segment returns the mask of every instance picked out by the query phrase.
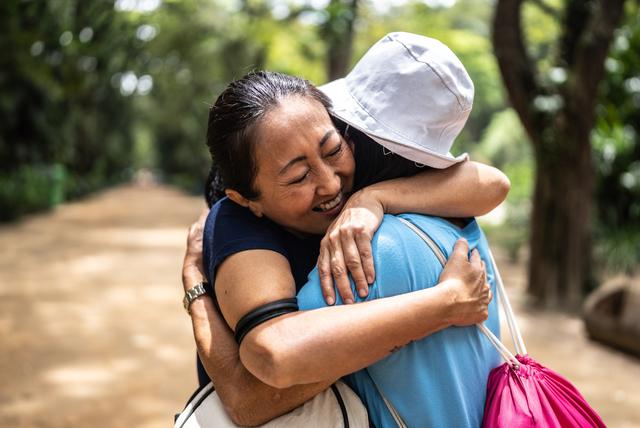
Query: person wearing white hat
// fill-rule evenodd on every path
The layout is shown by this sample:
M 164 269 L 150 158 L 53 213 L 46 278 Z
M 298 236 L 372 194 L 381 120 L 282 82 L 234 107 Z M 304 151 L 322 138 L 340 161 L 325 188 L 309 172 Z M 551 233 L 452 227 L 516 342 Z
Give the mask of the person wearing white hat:
M 465 124 L 472 108 L 474 93 L 473 83 L 461 62 L 449 48 L 438 40 L 419 35 L 402 32 L 389 33 L 370 48 L 358 62 L 347 76 L 324 85 L 319 88 L 330 97 L 333 105 L 332 114 L 349 125 L 361 131 L 387 149 L 403 157 L 434 168 L 446 168 L 467 159 L 467 155 L 452 156 L 449 150 Z
M 451 51 L 437 40 L 409 33 L 392 33 L 377 42 L 360 60 L 348 76 L 320 88 L 332 98 L 334 107 L 333 114 L 349 125 L 365 133 L 388 150 L 411 160 L 436 168 L 445 168 L 466 160 L 466 154 L 454 158 L 448 151 L 468 117 L 473 99 L 473 85 L 463 66 Z M 490 371 L 500 363 L 499 355 L 475 326 L 447 328 L 408 344 L 387 357 L 345 378 L 367 405 L 372 423 L 377 427 L 478 427 L 482 425 L 487 381 Z M 475 220 L 458 221 L 413 214 L 402 214 L 398 216 L 386 215 L 372 242 L 376 279 L 367 298 L 356 297 L 358 303 L 422 290 L 438 283 L 444 261 L 438 257 L 448 257 L 456 239 L 465 238 L 475 257 L 487 263 L 490 286 L 495 290 L 494 273 L 487 241 Z M 299 309 L 312 310 L 326 306 L 320 290 L 320 277 L 315 270 L 309 276 L 309 281 L 298 294 Z M 489 305 L 486 326 L 499 336 L 498 304 L 493 300 Z M 419 236 L 425 233 L 433 246 L 431 250 Z
M 355 142 L 356 155 L 359 160 L 356 166 L 356 187 L 361 187 L 361 183 L 382 181 L 386 178 L 413 175 L 421 166 L 442 169 L 457 165 L 468 159 L 467 154 L 451 155 L 450 149 L 466 122 L 472 108 L 474 93 L 473 83 L 462 63 L 448 47 L 436 39 L 405 32 L 393 32 L 383 37 L 366 52 L 347 76 L 319 87 L 332 101 L 331 113 L 340 129 Z M 343 253 L 340 239 L 330 251 L 321 251 L 318 263 L 325 293 L 332 297 L 332 279 L 329 273 L 329 254 Z M 344 297 L 349 294 L 347 278 L 335 278 L 337 288 Z M 450 183 L 452 192 L 458 189 Z
M 346 141 L 335 131 L 327 114 L 329 102 L 301 80 L 275 73 L 260 72 L 250 74 L 230 85 L 211 109 L 208 134 L 214 159 L 224 170 L 222 175 L 228 197 L 219 201 L 213 206 L 206 223 L 204 241 L 205 273 L 217 293 L 188 292 L 184 302 L 191 314 L 199 351 L 221 392 L 237 389 L 232 396 L 245 396 L 248 403 L 264 401 L 270 404 L 243 415 L 260 413 L 274 416 L 309 397 L 334 379 L 379 359 L 407 338 L 418 338 L 453 323 L 470 324 L 485 316 L 488 287 L 477 287 L 484 274 L 477 263 L 469 263 L 465 256 L 448 262 L 449 270 L 458 279 L 435 288 L 373 302 L 301 313 L 288 309 L 264 316 L 263 305 L 291 297 L 303 284 L 306 273 L 300 266 L 312 266 L 318 241 L 308 234 L 321 233 L 341 219 L 347 208 L 358 210 L 358 203 L 347 202 L 345 196 L 358 187 L 358 160 L 354 177 L 354 159 Z M 412 210 L 462 216 L 478 214 L 503 200 L 508 188 L 503 175 L 470 164 L 451 172 L 421 174 L 421 179 L 404 178 L 376 186 L 389 203 L 380 205 L 392 212 Z M 445 163 L 467 165 L 447 154 L 454 136 L 446 125 L 428 142 L 429 158 L 414 158 L 410 150 L 399 153 L 414 162 L 444 167 Z M 376 140 L 408 147 L 421 144 L 408 134 L 402 139 L 395 139 L 388 132 L 394 129 L 387 120 L 377 115 L 364 127 L 362 122 L 353 121 L 352 127 L 376 134 Z M 223 335 L 225 328 L 207 295 L 216 300 L 230 327 L 236 329 L 238 319 L 260 312 L 260 319 L 237 331 L 238 347 L 231 346 L 227 337 L 212 345 L 212 329 Z M 456 304 L 457 310 L 469 311 L 461 318 L 443 320 L 438 314 L 450 314 L 446 296 L 449 292 L 467 294 L 475 303 L 465 309 Z M 193 264 L 186 264 L 183 273 L 185 291 L 191 291 L 202 276 Z M 244 391 L 242 385 L 257 385 L 253 375 L 278 389 L 271 390 L 265 385 Z M 279 364 L 301 351 L 305 357 L 295 365 Z M 421 185 L 430 187 L 431 194 L 427 198 L 414 189 Z M 225 369 L 239 366 L 238 355 L 242 356 L 242 364 L 251 372 Z M 283 360 L 268 362 L 268 355 L 288 355 Z M 367 149 L 355 142 L 355 158 Z M 333 331 L 332 341 L 327 342 L 326 331 Z M 310 385 L 287 388 L 298 383 Z

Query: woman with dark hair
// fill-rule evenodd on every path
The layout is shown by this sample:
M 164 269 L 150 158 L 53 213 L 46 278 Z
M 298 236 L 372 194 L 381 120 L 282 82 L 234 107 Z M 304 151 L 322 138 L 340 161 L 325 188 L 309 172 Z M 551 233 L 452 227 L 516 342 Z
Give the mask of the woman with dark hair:
M 331 102 L 324 94 L 302 79 L 271 72 L 256 72 L 230 84 L 210 110 L 207 142 L 219 174 L 210 174 L 208 201 L 214 203 L 215 183 L 221 184 L 226 196 L 212 205 L 204 232 L 204 272 L 213 288 L 208 299 L 193 293 L 187 300 L 200 357 L 232 419 L 238 424 L 255 425 L 291 410 L 326 388 L 338 378 L 377 361 L 396 348 L 452 325 L 471 325 L 486 319 L 490 291 L 478 256 L 468 260 L 463 242 L 447 264 L 437 287 L 359 304 L 299 312 L 293 299 L 320 255 L 329 262 L 344 302 L 353 301 L 347 275 L 347 265 L 358 286 L 358 295 L 366 294 L 366 284 L 374 281 L 369 242 L 384 213 L 420 212 L 446 216 L 465 217 L 483 214 L 502 201 L 508 189 L 508 180 L 496 170 L 480 164 L 455 161 L 456 165 L 444 170 L 427 170 L 414 162 L 388 153 L 363 133 L 339 131 L 344 125 L 330 118 Z M 330 350 L 336 358 L 331 361 L 315 361 L 318 357 L 311 350 L 307 355 L 312 372 L 290 374 L 282 366 L 290 347 Z M 182 276 L 187 290 L 202 279 L 198 271 L 198 244 L 189 249 Z M 330 304 L 331 286 L 322 290 Z M 238 346 L 233 340 L 229 328 L 234 331 Z

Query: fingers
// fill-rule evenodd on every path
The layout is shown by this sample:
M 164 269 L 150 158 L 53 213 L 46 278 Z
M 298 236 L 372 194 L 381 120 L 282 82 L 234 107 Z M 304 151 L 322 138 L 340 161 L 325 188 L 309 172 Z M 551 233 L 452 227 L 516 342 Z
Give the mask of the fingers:
M 197 221 L 197 223 L 201 224 L 203 228 L 206 221 L 206 219 L 210 211 L 210 209 L 206 207 L 201 211 L 201 212 L 199 217 Z
M 361 261 L 367 284 L 367 293 L 368 291 L 368 284 L 372 284 L 375 280 L 375 270 L 373 260 L 371 242 L 371 236 L 363 232 L 356 234 L 356 242 L 358 249 Z
M 335 281 L 336 287 L 344 303 L 349 304 L 355 301 L 351 288 L 347 273 L 339 232 L 333 232 L 329 235 L 331 258 L 331 272 Z
M 460 280 L 464 281 L 465 272 L 469 270 L 468 245 L 467 241 L 460 237 L 456 242 L 440 276 L 439 281 L 442 282 L 451 279 Z
M 349 275 L 353 278 L 359 296 L 364 297 L 368 294 L 368 285 L 374 281 L 375 275 L 371 245 L 371 237 L 380 224 L 383 214 L 382 205 L 376 200 L 369 200 L 362 195 L 354 200 L 353 194 L 341 214 L 333 221 L 323 240 L 324 244 L 329 250 L 329 256 L 321 252 L 319 259 L 319 267 L 323 290 L 327 289 L 334 284 L 330 284 L 326 272 L 330 271 L 337 289 L 344 303 L 351 303 L 355 301 Z M 325 264 L 328 257 L 330 267 Z
M 187 290 L 203 280 L 204 276 L 204 269 L 202 260 L 203 234 L 204 226 L 209 210 L 205 208 L 201 213 L 197 221 L 190 226 L 187 235 L 187 246 L 183 262 L 182 277 L 183 285 Z
M 370 237 L 361 230 L 354 231 L 350 228 L 332 230 L 322 241 L 318 261 L 318 270 L 323 294 L 328 305 L 335 304 L 335 296 L 334 283 L 344 303 L 349 304 L 355 301 L 348 274 L 350 273 L 355 283 L 359 296 L 365 298 L 368 294 L 368 286 L 375 278 Z
M 482 269 L 482 261 L 479 253 L 477 249 L 473 249 L 471 252 L 470 260 L 471 264 L 474 268 Z
M 335 302 L 335 293 L 333 285 L 333 278 L 331 272 L 331 265 L 330 261 L 331 255 L 327 238 L 326 238 L 321 241 L 320 252 L 318 260 L 318 271 L 323 295 L 325 300 L 328 305 L 333 305 Z
M 469 246 L 467 241 L 463 238 L 459 238 L 456 242 L 453 250 L 451 254 L 450 259 L 455 258 L 464 258 L 464 260 L 468 260 Z
M 202 243 L 203 237 L 204 227 L 209 210 L 208 209 L 202 211 L 197 221 L 192 224 L 189 228 L 187 238 L 187 253 L 202 253 Z
M 362 263 L 362 256 L 353 233 L 349 231 L 344 231 L 340 236 L 345 259 L 345 264 L 356 285 L 356 289 L 360 297 L 366 297 L 368 290 L 368 283 Z

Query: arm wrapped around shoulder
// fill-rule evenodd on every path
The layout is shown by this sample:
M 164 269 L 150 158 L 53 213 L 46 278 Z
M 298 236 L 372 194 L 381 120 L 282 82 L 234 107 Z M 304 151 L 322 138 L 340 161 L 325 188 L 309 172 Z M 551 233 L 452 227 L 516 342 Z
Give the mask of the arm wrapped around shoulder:
M 268 303 L 254 309 L 242 317 L 238 322 L 235 329 L 235 336 L 236 342 L 240 345 L 246 334 L 259 325 L 269 320 L 288 313 L 299 311 L 297 300 L 294 296 L 293 298 L 287 298 Z

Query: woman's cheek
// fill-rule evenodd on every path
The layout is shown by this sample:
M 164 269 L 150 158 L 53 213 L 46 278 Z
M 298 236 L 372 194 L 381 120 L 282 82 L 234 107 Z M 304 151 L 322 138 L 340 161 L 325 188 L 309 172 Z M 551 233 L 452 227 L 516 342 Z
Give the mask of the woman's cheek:
M 295 189 L 289 191 L 284 199 L 284 204 L 283 209 L 295 211 L 299 211 L 303 212 L 309 210 L 314 200 L 314 191 L 312 186 L 306 186 Z

